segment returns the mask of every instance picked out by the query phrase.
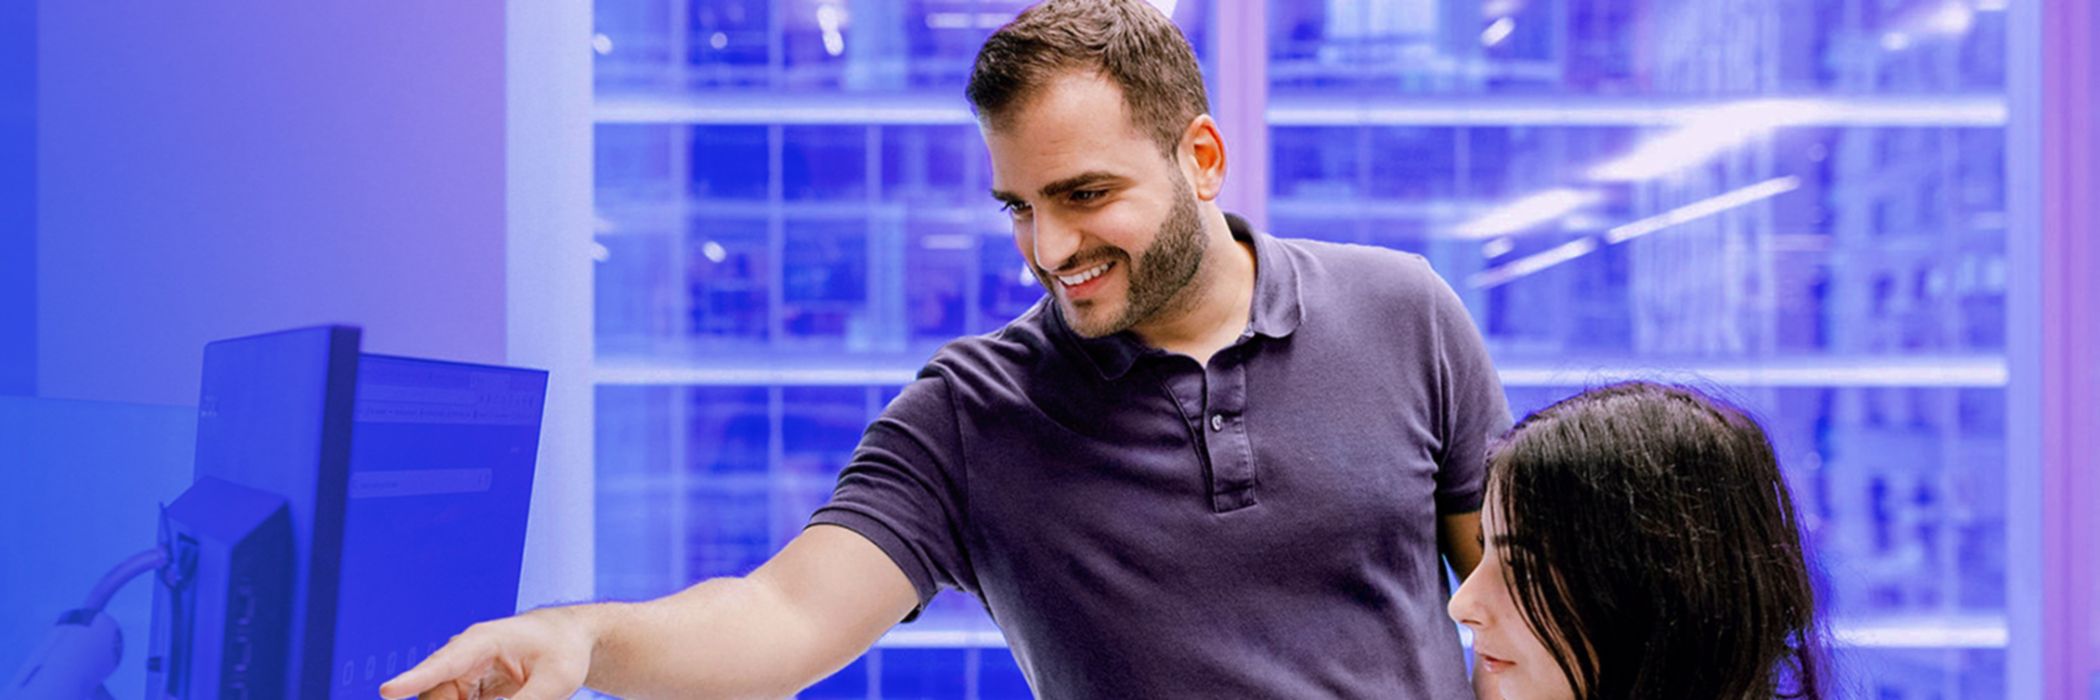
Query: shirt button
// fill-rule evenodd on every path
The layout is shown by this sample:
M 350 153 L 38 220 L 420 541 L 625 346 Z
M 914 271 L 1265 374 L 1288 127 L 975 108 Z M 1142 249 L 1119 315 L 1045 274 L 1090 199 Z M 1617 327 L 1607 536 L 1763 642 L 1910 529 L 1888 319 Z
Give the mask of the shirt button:
M 1211 416 L 1210 425 L 1213 431 L 1222 431 L 1224 427 L 1224 415 L 1215 413 Z

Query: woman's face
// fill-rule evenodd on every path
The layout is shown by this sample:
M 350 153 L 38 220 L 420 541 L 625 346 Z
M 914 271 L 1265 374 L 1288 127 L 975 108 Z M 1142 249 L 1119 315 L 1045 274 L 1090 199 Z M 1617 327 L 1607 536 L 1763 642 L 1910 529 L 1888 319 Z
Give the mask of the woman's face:
M 1571 700 L 1576 696 L 1561 668 L 1541 640 L 1532 631 L 1519 610 L 1507 581 L 1501 541 L 1504 529 L 1492 497 L 1482 518 L 1484 544 L 1482 561 L 1453 596 L 1448 605 L 1449 616 L 1473 630 L 1476 673 L 1487 674 L 1496 697 L 1506 700 Z

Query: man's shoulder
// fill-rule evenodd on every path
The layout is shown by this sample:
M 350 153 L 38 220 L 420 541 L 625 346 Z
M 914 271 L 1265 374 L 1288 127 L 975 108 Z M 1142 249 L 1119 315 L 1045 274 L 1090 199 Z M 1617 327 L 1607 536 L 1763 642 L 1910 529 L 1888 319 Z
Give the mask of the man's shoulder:
M 939 378 L 950 385 L 1013 384 L 1024 374 L 1039 366 L 1056 350 L 1049 324 L 1054 323 L 1046 304 L 1040 302 L 999 329 L 986 333 L 958 338 L 944 344 L 920 371 L 919 378 Z
M 1292 259 L 1302 293 L 1319 297 L 1337 294 L 1352 297 L 1368 294 L 1375 296 L 1390 294 L 1410 296 L 1439 291 L 1449 286 L 1421 254 L 1377 246 L 1297 238 L 1276 237 L 1277 248 Z

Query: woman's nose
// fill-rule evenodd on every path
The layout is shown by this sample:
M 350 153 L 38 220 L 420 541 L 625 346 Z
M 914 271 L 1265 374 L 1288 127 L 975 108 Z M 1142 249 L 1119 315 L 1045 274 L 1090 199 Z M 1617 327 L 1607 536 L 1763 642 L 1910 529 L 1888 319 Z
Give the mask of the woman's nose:
M 1484 585 L 1482 572 L 1476 571 L 1473 576 L 1469 576 L 1453 594 L 1447 605 L 1447 613 L 1455 622 L 1477 629 L 1484 624 L 1484 614 L 1479 601 Z

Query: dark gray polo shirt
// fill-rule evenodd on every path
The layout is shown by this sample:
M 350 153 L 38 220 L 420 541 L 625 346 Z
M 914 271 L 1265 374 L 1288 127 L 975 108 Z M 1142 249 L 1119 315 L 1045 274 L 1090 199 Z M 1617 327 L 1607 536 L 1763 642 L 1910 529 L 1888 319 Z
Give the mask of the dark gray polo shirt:
M 868 430 L 828 504 L 812 520 L 856 530 L 889 554 L 926 602 L 944 587 L 977 594 L 1007 638 L 1035 693 L 1046 698 L 1470 698 L 1456 630 L 1444 611 L 1446 593 L 1436 534 L 1438 516 L 1478 510 L 1485 444 L 1511 424 L 1500 386 L 1478 332 L 1454 293 L 1419 256 L 1377 248 L 1273 238 L 1230 216 L 1234 237 L 1254 244 L 1258 278 L 1248 330 L 1205 367 L 1186 356 L 1151 349 L 1127 333 L 1089 341 L 1070 332 L 1049 298 L 1000 331 L 947 344 Z

